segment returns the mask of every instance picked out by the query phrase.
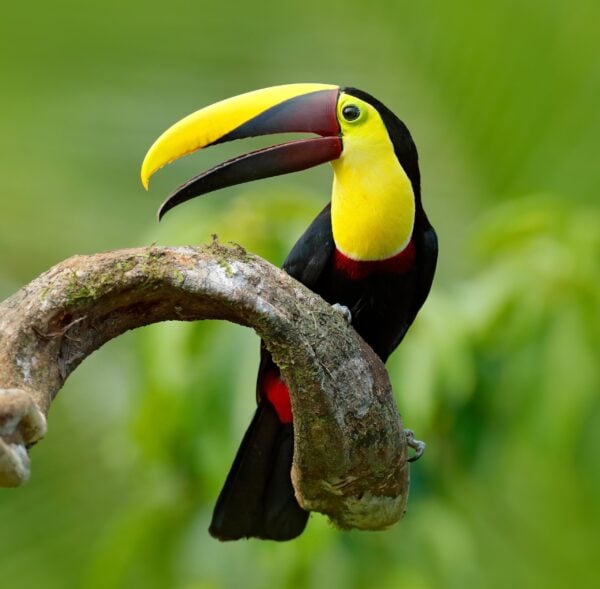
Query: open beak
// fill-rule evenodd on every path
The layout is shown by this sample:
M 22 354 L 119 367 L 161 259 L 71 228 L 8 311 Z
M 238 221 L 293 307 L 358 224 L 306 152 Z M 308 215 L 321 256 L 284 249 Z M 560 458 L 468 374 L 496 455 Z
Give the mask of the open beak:
M 220 164 L 186 182 L 166 199 L 159 210 L 159 219 L 170 209 L 190 199 L 225 187 L 259 179 L 303 170 L 339 158 L 343 148 L 337 114 L 338 86 L 320 84 L 291 84 L 254 91 L 219 102 L 193 113 L 166 130 L 150 148 L 142 164 L 141 179 L 146 190 L 151 175 L 165 165 L 185 155 L 211 145 L 248 137 L 287 132 L 302 132 L 317 133 L 320 137 L 289 142 L 258 150 Z

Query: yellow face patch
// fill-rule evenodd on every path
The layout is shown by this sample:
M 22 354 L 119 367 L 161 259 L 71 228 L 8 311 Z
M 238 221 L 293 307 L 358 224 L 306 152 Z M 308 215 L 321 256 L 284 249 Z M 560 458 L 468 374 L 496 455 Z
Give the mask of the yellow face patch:
M 332 162 L 334 173 L 332 200 L 332 220 L 334 241 L 341 252 L 352 259 L 364 261 L 382 260 L 393 256 L 404 249 L 412 236 L 415 214 L 415 198 L 410 180 L 398 160 L 384 123 L 376 109 L 371 105 L 349 94 L 341 93 L 338 101 L 337 112 L 343 138 L 343 152 L 340 158 Z

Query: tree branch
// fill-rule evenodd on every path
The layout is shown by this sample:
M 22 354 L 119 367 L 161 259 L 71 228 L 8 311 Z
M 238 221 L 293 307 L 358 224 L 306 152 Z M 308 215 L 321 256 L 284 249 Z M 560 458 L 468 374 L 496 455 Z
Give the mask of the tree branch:
M 337 311 L 284 272 L 237 246 L 225 247 L 217 242 L 201 247 L 129 249 L 88 256 L 76 256 L 58 264 L 0 304 L 0 486 L 18 486 L 30 476 L 27 449 L 46 434 L 46 418 L 50 404 L 68 376 L 82 360 L 108 340 L 130 329 L 164 320 L 224 319 L 253 328 L 263 338 L 291 391 L 295 430 L 295 452 L 292 476 L 299 501 L 307 509 L 325 513 L 341 528 L 381 529 L 398 521 L 405 511 L 408 491 L 408 472 L 405 437 L 384 365 Z

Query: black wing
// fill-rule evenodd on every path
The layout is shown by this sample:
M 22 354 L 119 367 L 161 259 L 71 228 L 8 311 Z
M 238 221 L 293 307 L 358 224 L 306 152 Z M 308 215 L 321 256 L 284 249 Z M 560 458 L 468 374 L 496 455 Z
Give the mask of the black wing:
M 431 225 L 427 222 L 425 228 L 421 233 L 417 244 L 418 258 L 417 262 L 418 270 L 415 299 L 412 307 L 413 319 L 427 298 L 431 287 L 436 268 L 438 253 L 438 244 L 436 232 Z
M 331 204 L 328 204 L 315 219 L 296 243 L 286 258 L 283 264 L 283 269 L 290 275 L 310 289 L 315 290 L 321 276 L 328 266 L 335 249 L 332 231 L 331 218 Z
M 431 287 L 436 267 L 438 250 L 436 232 L 427 222 L 422 228 L 415 230 L 413 239 L 417 252 L 416 267 L 412 278 L 413 284 L 412 288 L 413 292 L 409 306 L 406 308 L 403 320 L 389 347 L 377 350 L 379 355 L 385 362 L 387 358 L 398 346 L 415 319 L 417 314 L 427 298 Z M 369 342 L 375 349 L 374 342 Z

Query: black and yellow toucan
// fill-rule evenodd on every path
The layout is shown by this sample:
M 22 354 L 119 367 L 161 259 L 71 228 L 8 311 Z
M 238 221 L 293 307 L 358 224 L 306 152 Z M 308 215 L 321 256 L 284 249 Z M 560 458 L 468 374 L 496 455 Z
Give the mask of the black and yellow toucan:
M 384 361 L 396 349 L 429 293 L 437 260 L 437 238 L 422 207 L 417 150 L 407 128 L 388 108 L 364 91 L 323 84 L 292 84 L 263 89 L 224 100 L 193 113 L 168 129 L 151 147 L 142 165 L 141 179 L 146 189 L 150 176 L 165 164 L 204 147 L 245 137 L 288 132 L 312 132 L 319 136 L 269 147 L 232 159 L 195 177 L 176 190 L 161 206 L 159 217 L 186 200 L 230 185 L 306 169 L 330 161 L 334 172 L 332 199 L 300 238 L 282 265 L 285 271 L 330 302 L 350 309 L 352 325 Z M 258 406 L 217 502 L 209 532 L 222 541 L 250 537 L 279 540 L 293 539 L 303 531 L 309 515 L 297 502 L 290 476 L 293 453 L 292 409 L 288 390 L 267 350 L 262 346 L 257 385 Z

